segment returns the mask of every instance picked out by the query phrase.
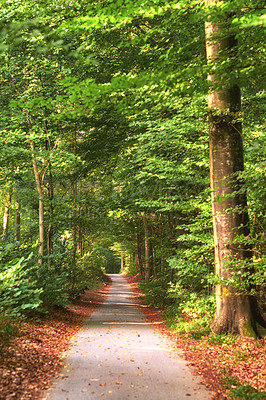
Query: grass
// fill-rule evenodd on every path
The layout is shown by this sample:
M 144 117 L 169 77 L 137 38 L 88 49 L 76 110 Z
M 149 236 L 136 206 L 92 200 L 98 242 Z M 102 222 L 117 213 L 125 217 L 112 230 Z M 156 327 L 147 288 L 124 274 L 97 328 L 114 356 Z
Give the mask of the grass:
M 221 383 L 223 387 L 223 388 L 229 392 L 229 395 L 232 400 L 262 400 L 266 398 L 266 392 L 258 391 L 260 390 L 256 389 L 249 385 L 242 385 L 236 378 L 226 375 L 221 379 Z
M 208 341 L 211 344 L 231 344 L 233 343 L 237 340 L 237 336 L 235 335 L 216 334 L 215 334 L 213 334 L 209 336 Z

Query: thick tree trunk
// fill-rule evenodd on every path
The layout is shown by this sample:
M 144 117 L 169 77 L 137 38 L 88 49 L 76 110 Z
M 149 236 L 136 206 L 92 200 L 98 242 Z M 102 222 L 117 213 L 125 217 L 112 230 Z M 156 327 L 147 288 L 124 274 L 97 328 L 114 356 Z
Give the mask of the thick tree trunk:
M 212 196 L 213 219 L 215 250 L 215 272 L 222 279 L 228 279 L 231 275 L 232 262 L 248 259 L 252 256 L 250 249 L 231 243 L 237 235 L 247 236 L 249 232 L 246 196 L 241 189 L 243 185 L 237 178 L 237 173 L 244 170 L 241 122 L 235 122 L 239 119 L 241 112 L 241 96 L 239 86 L 228 87 L 213 73 L 207 76 L 212 85 L 208 98 L 209 114 L 210 158 L 210 172 Z M 216 296 L 217 306 L 216 315 L 213 325 L 214 332 L 219 333 L 223 332 L 238 333 L 244 336 L 253 336 L 257 334 L 256 318 L 258 314 L 256 301 L 247 295 L 239 294 L 235 288 L 225 285 L 217 285 L 216 290 Z M 224 23 L 210 22 L 206 23 L 206 40 L 207 58 L 209 63 L 217 62 L 221 55 L 231 55 L 235 52 L 237 44 L 234 37 L 224 35 L 228 25 L 229 17 Z M 216 0 L 205 0 L 206 5 L 216 4 Z

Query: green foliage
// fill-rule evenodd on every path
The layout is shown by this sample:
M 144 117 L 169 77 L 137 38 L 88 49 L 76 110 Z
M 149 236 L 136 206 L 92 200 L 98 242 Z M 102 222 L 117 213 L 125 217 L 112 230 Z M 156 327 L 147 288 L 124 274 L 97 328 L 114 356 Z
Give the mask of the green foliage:
M 225 389 L 229 390 L 230 398 L 230 399 L 235 400 L 261 400 L 265 399 L 265 397 L 266 393 L 258 390 L 249 385 L 244 385 L 240 384 L 236 378 L 226 375 L 222 377 L 222 385 L 223 385 Z
M 178 299 L 178 292 L 182 291 L 182 288 L 189 293 L 190 292 L 208 292 L 210 273 L 209 266 L 203 265 L 197 262 L 197 264 L 183 258 L 179 258 L 177 255 L 173 257 L 168 259 L 169 265 L 173 270 L 174 276 L 173 280 L 177 283 L 171 283 L 171 289 L 170 293 Z M 185 249 L 183 252 L 184 255 L 188 254 Z M 196 250 L 193 254 L 190 249 L 190 255 L 191 253 L 195 256 Z
M 236 388 L 232 389 L 231 388 L 230 395 L 233 400 L 261 400 L 265 399 L 266 393 L 266 392 L 262 392 L 256 389 L 249 385 L 241 385 Z
M 180 303 L 178 302 L 169 307 L 164 314 L 168 325 L 171 329 L 181 334 L 189 333 L 193 338 L 198 339 L 209 334 L 210 332 L 210 325 L 215 312 L 215 298 L 213 295 L 209 296 L 201 296 L 194 293 L 190 294 L 186 293 Z M 180 300 L 180 295 L 177 296 Z
M 230 278 L 222 280 L 216 279 L 216 283 L 217 282 L 237 288 L 238 292 L 244 294 L 257 296 L 261 292 L 266 285 L 266 266 L 264 257 L 260 258 L 262 259 L 256 260 L 250 260 L 240 261 L 232 260 L 228 261 L 227 267 L 230 272 Z M 241 238 L 237 238 L 237 244 L 244 246 L 244 242 L 247 243 L 245 239 L 241 244 Z
M 82 291 L 96 288 L 103 279 L 103 275 L 105 270 L 106 263 L 106 259 L 101 250 L 98 246 L 91 246 L 83 256 L 78 259 L 76 264 L 74 268 L 69 271 L 70 277 L 69 281 L 70 287 L 69 285 L 68 291 L 71 295 L 71 297 L 78 297 Z
M 117 253 L 109 249 L 102 249 L 101 252 L 104 256 L 106 260 L 105 262 L 106 264 L 105 268 L 105 272 L 109 274 L 116 274 L 120 272 L 121 265 L 121 261 Z
M 37 278 L 37 269 L 33 261 L 33 252 L 27 257 L 15 258 L 9 261 L 0 264 L 0 338 L 4 343 L 8 341 L 17 330 L 17 322 L 30 312 L 40 310 L 42 303 L 41 296 L 43 289 L 38 287 Z M 10 248 L 10 246 L 6 246 L 6 253 L 2 251 L 2 262 Z
M 8 309 L 10 314 L 16 317 L 20 317 L 22 312 L 35 310 L 39 308 L 41 304 L 40 296 L 43 290 L 37 287 L 37 272 L 38 270 L 36 266 L 28 267 L 33 254 L 29 254 L 31 255 L 26 259 L 23 257 L 19 259 L 15 259 L 5 265 L 2 265 L 2 271 L 0 275 L 0 286 L 1 298 L 0 305 L 2 309 Z
M 164 309 L 164 317 L 169 327 L 173 330 L 181 334 L 188 333 L 194 338 L 199 339 L 203 336 L 209 335 L 210 331 L 209 327 L 215 312 L 215 299 L 214 295 L 207 296 L 202 293 L 193 291 L 193 283 L 190 291 L 180 284 L 169 284 L 169 278 L 165 272 L 161 277 L 147 281 L 142 281 L 139 286 L 142 291 L 145 295 L 145 302 L 150 305 Z
M 166 321 L 168 327 L 175 332 L 181 335 L 187 335 L 197 340 L 200 340 L 202 336 L 207 336 L 211 333 L 210 324 L 210 320 L 206 321 L 206 318 L 200 319 L 191 320 L 184 315 L 180 315 L 176 307 L 172 307 L 172 309 L 170 308 L 164 313 L 164 317 Z
M 171 299 L 167 298 L 167 294 L 169 286 L 168 281 L 165 275 L 162 275 L 160 278 L 154 279 L 150 281 L 144 281 L 139 284 L 140 288 L 143 293 L 145 293 L 145 301 L 150 305 L 164 309 L 167 305 L 169 303 L 171 303 Z
M 214 315 L 215 305 L 215 300 L 213 295 L 202 297 L 201 297 L 195 293 L 191 293 L 189 297 L 185 302 L 181 303 L 182 313 L 184 314 L 191 319 L 195 320 L 200 319 L 201 319 L 202 323 L 205 321 L 207 325 L 211 319 L 212 319 Z
M 44 263 L 39 267 L 38 274 L 38 284 L 41 288 L 42 291 L 41 298 L 44 304 L 49 307 L 56 306 L 64 306 L 68 304 L 69 298 L 67 288 L 68 274 L 63 270 L 58 270 L 55 265 L 50 266 L 46 263 Z
M 3 188 L 0 198 L 0 217 L 2 222 L 5 210 L 7 195 L 10 194 L 8 230 L 4 239 L 1 273 L 8 291 L 8 299 L 19 313 L 35 307 L 39 300 L 48 305 L 65 305 L 69 296 L 78 296 L 80 291 L 94 286 L 102 277 L 103 271 L 119 272 L 119 259 L 108 249 L 116 243 L 131 269 L 141 275 L 145 266 L 144 243 L 146 238 L 150 247 L 150 269 L 152 280 L 142 284 L 148 303 L 165 308 L 179 330 L 190 329 L 195 337 L 205 333 L 213 313 L 214 303 L 211 295 L 213 266 L 212 214 L 209 184 L 209 164 L 207 122 L 207 74 L 213 67 L 222 82 L 240 84 L 243 89 L 243 135 L 247 168 L 241 175 L 247 190 L 251 229 L 249 237 L 237 238 L 237 245 L 253 247 L 254 259 L 249 264 L 232 262 L 233 275 L 229 283 L 243 293 L 259 295 L 262 303 L 265 283 L 265 197 L 265 137 L 263 133 L 265 94 L 263 90 L 264 47 L 263 12 L 257 1 L 234 0 L 230 2 L 219 2 L 209 11 L 197 0 L 173 2 L 161 0 L 146 3 L 142 1 L 92 2 L 82 1 L 40 2 L 29 0 L 22 4 L 17 1 L 2 1 L 0 7 L 1 29 L 0 64 L 0 136 L 1 142 L 0 165 L 0 181 Z M 229 13 L 235 13 L 230 29 L 238 37 L 240 57 L 223 53 L 215 65 L 206 66 L 204 23 L 208 18 L 218 21 Z M 37 270 L 38 224 L 39 197 L 32 167 L 33 154 L 36 160 L 43 194 L 45 238 L 50 231 L 52 247 L 45 243 L 42 264 Z M 145 238 L 143 223 L 144 213 L 147 221 L 149 237 Z M 19 209 L 21 217 L 19 228 L 14 217 Z M 20 230 L 19 244 L 15 236 Z
M 215 334 L 212 334 L 208 339 L 208 342 L 211 344 L 221 344 L 225 343 L 226 344 L 230 344 L 235 342 L 237 338 L 235 335 Z

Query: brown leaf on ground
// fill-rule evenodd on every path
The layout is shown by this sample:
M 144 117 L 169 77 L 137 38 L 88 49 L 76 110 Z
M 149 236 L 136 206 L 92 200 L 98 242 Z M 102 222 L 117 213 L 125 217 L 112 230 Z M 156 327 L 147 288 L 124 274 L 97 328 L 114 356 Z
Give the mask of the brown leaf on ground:
M 225 375 L 236 378 L 242 385 L 249 385 L 261 391 L 266 391 L 266 372 L 265 368 L 266 362 L 266 346 L 265 339 L 258 340 L 243 338 L 239 337 L 233 344 L 217 344 L 213 345 L 208 342 L 208 338 L 204 338 L 197 340 L 187 336 L 181 336 L 169 330 L 164 323 L 161 310 L 156 308 L 145 305 L 143 296 L 138 288 L 138 280 L 134 277 L 124 276 L 131 285 L 132 294 L 132 298 L 141 308 L 147 319 L 147 321 L 154 325 L 156 329 L 173 340 L 177 348 L 182 350 L 182 354 L 187 361 L 197 372 L 201 376 L 204 383 L 213 392 L 213 400 L 227 400 L 230 398 L 227 392 L 221 384 L 222 379 Z
M 42 391 L 48 388 L 51 380 L 59 371 L 62 365 L 63 354 L 67 349 L 71 339 L 80 329 L 84 321 L 104 300 L 109 290 L 110 284 L 109 279 L 105 284 L 103 288 L 95 291 L 86 291 L 81 301 L 77 304 L 71 305 L 66 309 L 55 309 L 47 316 L 43 318 L 29 320 L 20 324 L 18 336 L 11 340 L 9 345 L 3 347 L 0 353 L 0 400 L 24 400 L 29 399 L 34 400 L 39 399 Z

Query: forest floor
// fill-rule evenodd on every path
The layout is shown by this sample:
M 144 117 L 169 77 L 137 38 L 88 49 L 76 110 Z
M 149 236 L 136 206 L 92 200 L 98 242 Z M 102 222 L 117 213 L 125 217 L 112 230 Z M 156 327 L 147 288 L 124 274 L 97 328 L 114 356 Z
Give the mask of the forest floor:
M 197 371 L 202 378 L 205 385 L 212 390 L 214 400 L 224 400 L 231 399 L 229 394 L 230 390 L 236 388 L 238 384 L 250 386 L 262 392 L 266 391 L 266 340 L 262 339 L 258 340 L 240 337 L 231 343 L 224 343 L 210 344 L 208 337 L 203 337 L 199 340 L 195 340 L 189 335 L 181 335 L 168 329 L 162 317 L 162 310 L 145 305 L 143 297 L 138 287 L 138 280 L 134 277 L 126 277 L 131 286 L 134 300 L 141 308 L 149 322 L 154 325 L 159 331 L 173 340 L 177 347 L 181 349 L 184 357 Z M 259 393 L 258 396 L 255 391 L 251 391 L 247 388 L 239 392 L 239 397 L 234 397 L 239 400 L 251 400 L 264 399 L 263 394 Z
M 87 291 L 78 303 L 71 305 L 66 309 L 57 309 L 51 314 L 38 320 L 34 318 L 22 323 L 19 328 L 18 335 L 11 340 L 9 344 L 0 349 L 0 400 L 7 400 L 38 400 L 43 390 L 48 388 L 50 380 L 60 371 L 63 360 L 63 354 L 70 344 L 70 340 L 81 328 L 83 322 L 105 300 L 111 283 L 107 280 L 102 288 L 94 291 Z M 171 338 L 176 346 L 182 350 L 184 358 L 195 368 L 205 383 L 213 391 L 213 399 L 218 400 L 230 399 L 228 388 L 235 384 L 234 378 L 243 385 L 249 385 L 262 391 L 266 389 L 266 378 L 265 367 L 266 363 L 265 340 L 243 339 L 239 338 L 233 343 L 210 344 L 207 338 L 196 340 L 188 336 L 181 336 L 170 331 L 166 326 L 162 318 L 162 310 L 146 306 L 140 295 L 137 280 L 131 277 L 127 277 L 132 289 L 132 297 L 142 310 L 150 323 L 163 334 Z M 249 399 L 252 397 L 239 397 L 239 399 Z
M 26 322 L 22 322 L 18 328 L 18 334 L 8 344 L 0 348 L 0 400 L 36 400 L 40 398 L 42 391 L 49 388 L 49 383 L 60 370 L 63 362 L 63 354 L 70 345 L 70 339 L 80 330 L 85 319 L 89 317 L 93 312 L 97 308 L 102 304 L 108 293 L 111 283 L 110 279 L 106 279 L 105 283 L 98 290 L 90 291 L 86 291 L 80 301 L 74 304 L 69 305 L 67 309 L 58 308 L 43 318 L 36 319 L 36 316 Z

